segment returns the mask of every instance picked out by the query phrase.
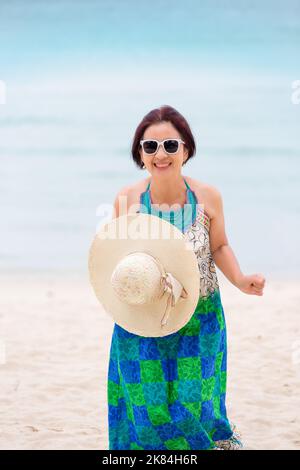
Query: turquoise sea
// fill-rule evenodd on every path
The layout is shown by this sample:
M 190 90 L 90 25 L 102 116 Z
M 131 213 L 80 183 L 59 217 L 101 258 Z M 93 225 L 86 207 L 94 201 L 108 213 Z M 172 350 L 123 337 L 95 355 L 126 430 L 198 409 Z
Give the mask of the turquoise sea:
M 0 105 L 0 272 L 29 270 L 86 272 L 89 246 L 101 219 L 96 210 L 103 204 L 112 204 L 118 189 L 149 175 L 135 167 L 130 155 L 130 147 L 136 126 L 148 111 L 163 104 L 174 106 L 187 118 L 196 139 L 197 152 L 182 173 L 216 186 L 222 192 L 227 236 L 244 273 L 262 272 L 267 277 L 298 277 L 300 272 L 299 234 L 300 230 L 300 104 L 292 103 L 293 83 L 300 78 L 299 56 L 300 42 L 300 2 L 292 0 L 278 1 L 187 0 L 183 2 L 160 1 L 42 1 L 0 0 L 0 78 L 6 85 L 6 102 Z

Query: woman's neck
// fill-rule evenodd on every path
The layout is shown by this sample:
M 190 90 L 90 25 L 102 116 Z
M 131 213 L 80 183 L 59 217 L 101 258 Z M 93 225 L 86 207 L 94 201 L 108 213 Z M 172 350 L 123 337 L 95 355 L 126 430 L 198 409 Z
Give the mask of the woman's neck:
M 151 203 L 159 205 L 162 204 L 166 204 L 170 206 L 174 204 L 179 204 L 183 207 L 186 202 L 186 192 L 187 188 L 183 176 L 179 175 L 176 179 L 173 178 L 169 180 L 164 180 L 160 178 L 156 178 L 152 176 L 150 179 L 150 185 L 149 189 L 151 194 Z

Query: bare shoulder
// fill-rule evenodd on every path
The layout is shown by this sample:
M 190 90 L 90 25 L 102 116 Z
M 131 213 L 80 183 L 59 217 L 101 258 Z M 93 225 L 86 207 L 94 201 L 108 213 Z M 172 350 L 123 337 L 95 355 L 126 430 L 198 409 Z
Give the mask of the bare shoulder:
M 150 181 L 151 177 L 147 177 L 135 183 L 131 184 L 128 188 L 128 197 L 129 205 L 135 204 L 139 204 L 140 198 L 141 193 L 145 191 Z
M 117 217 L 118 217 L 122 211 L 122 215 L 123 214 L 131 212 L 131 211 L 136 212 L 137 208 L 135 206 L 139 204 L 140 198 L 140 194 L 146 190 L 149 180 L 150 182 L 150 177 L 148 177 L 135 183 L 122 187 L 118 193 L 115 200 L 114 207 L 116 212 L 115 213 Z M 119 206 L 122 205 L 122 208 Z
M 196 194 L 197 199 L 199 204 L 201 204 L 205 212 L 209 217 L 210 219 L 214 218 L 216 214 L 219 210 L 222 202 L 222 197 L 220 191 L 214 186 L 187 176 L 184 177 L 191 188 Z

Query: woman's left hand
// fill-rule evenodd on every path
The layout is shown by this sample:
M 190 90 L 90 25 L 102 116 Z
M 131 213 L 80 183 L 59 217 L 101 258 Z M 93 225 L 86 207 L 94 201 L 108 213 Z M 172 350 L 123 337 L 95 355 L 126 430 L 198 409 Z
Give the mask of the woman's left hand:
M 263 275 L 259 274 L 254 274 L 250 275 L 243 275 L 236 285 L 241 291 L 247 294 L 252 295 L 257 295 L 262 296 L 263 294 L 263 290 L 265 283 L 265 279 Z

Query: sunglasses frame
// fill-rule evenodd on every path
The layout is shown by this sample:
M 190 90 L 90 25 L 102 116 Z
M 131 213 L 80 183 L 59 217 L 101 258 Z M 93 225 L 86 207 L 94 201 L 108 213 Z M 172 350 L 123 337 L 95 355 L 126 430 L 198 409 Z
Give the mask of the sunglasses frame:
M 180 143 L 185 144 L 185 143 L 182 139 L 178 138 L 169 138 L 161 141 L 154 139 L 148 139 L 140 140 L 140 143 L 142 147 L 142 149 L 146 156 L 147 155 L 155 155 L 158 151 L 161 144 L 163 148 L 166 154 L 167 153 L 169 155 L 174 155 L 178 153 L 180 145 Z M 178 143 L 178 148 L 176 152 L 168 152 L 165 148 L 164 144 L 166 141 L 170 141 L 170 140 L 179 142 Z M 148 141 L 155 142 L 157 143 L 157 148 L 155 152 L 151 153 L 149 153 L 145 152 L 143 143 Z

